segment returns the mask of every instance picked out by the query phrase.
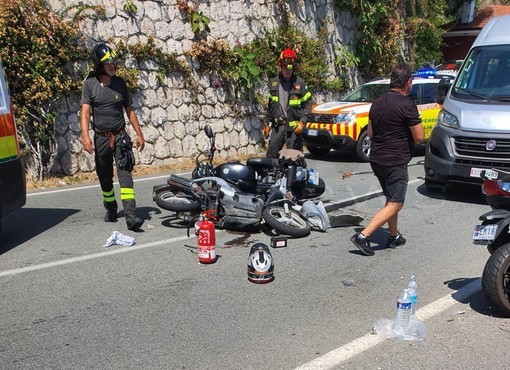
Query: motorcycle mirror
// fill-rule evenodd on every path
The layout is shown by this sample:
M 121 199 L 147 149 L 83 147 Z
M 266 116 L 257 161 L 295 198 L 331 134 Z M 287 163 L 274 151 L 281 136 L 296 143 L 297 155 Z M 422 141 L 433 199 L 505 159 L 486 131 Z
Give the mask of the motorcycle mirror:
M 205 133 L 208 138 L 213 138 L 214 136 L 214 134 L 211 127 L 208 125 L 207 124 L 204 128 Z
M 211 147 L 214 148 L 215 142 L 215 137 L 211 127 L 208 125 L 207 124 L 204 128 L 204 130 L 208 138 L 210 139 L 211 143 Z

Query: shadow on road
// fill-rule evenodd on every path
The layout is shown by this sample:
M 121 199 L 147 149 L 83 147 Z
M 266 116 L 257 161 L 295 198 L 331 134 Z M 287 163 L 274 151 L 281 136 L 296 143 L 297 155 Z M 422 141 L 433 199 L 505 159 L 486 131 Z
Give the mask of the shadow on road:
M 52 228 L 74 214 L 80 211 L 79 209 L 65 209 L 43 208 L 21 208 L 8 216 L 2 220 L 2 236 L 0 248 L 0 255 L 22 244 L 36 236 Z
M 468 184 L 460 185 L 449 185 L 443 190 L 436 190 L 432 191 L 427 189 L 423 183 L 422 185 L 418 186 L 417 190 L 420 194 L 430 198 L 457 202 L 479 204 L 487 204 L 482 194 L 480 185 L 472 185 Z M 422 179 L 424 177 L 419 177 Z M 487 205 L 488 209 L 490 207 Z
M 321 156 L 316 156 L 309 153 L 305 153 L 305 158 L 308 159 L 320 160 L 326 162 L 340 162 L 344 163 L 357 162 L 361 163 L 357 158 L 353 152 L 333 151 L 332 149 L 327 155 Z
M 483 295 L 481 289 L 468 297 L 461 299 L 459 299 L 457 292 L 452 293 L 452 298 L 453 298 L 464 304 L 469 304 L 470 308 L 474 311 L 481 314 L 488 316 L 495 316 L 493 312 L 490 309 Z M 455 279 L 449 280 L 443 283 L 453 290 L 457 291 L 461 289 L 467 285 L 473 282 L 482 279 L 480 278 L 459 278 Z

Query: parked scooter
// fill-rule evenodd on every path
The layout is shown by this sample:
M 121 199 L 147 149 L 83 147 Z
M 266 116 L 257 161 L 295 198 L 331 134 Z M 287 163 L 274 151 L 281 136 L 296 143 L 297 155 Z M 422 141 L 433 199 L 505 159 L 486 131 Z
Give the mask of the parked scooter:
M 216 150 L 215 143 L 215 136 L 210 126 L 206 124 L 204 131 L 209 140 L 209 148 L 199 152 L 195 159 L 195 168 L 192 172 L 192 178 L 198 178 L 214 176 L 222 178 L 242 191 L 250 194 L 267 195 L 269 190 L 279 176 L 279 172 L 284 168 L 292 167 L 293 169 L 288 175 L 291 185 L 290 191 L 295 201 L 316 198 L 323 194 L 325 190 L 325 183 L 317 171 L 308 168 L 303 154 L 299 151 L 291 149 L 284 149 L 280 159 L 260 157 L 250 158 L 244 164 L 237 160 L 220 164 L 214 168 L 213 161 Z M 300 176 L 301 181 L 293 181 L 292 177 Z M 302 170 L 300 174 L 295 173 Z
M 510 316 L 510 235 L 509 231 L 510 217 L 510 174 L 506 174 L 499 170 L 487 170 L 482 172 L 481 176 L 484 180 L 482 187 L 482 192 L 487 202 L 492 210 L 480 216 L 481 225 L 476 225 L 473 234 L 473 242 L 476 244 L 487 245 L 488 250 L 491 255 L 486 263 L 482 276 L 482 291 L 490 307 L 499 314 L 506 316 Z M 498 181 L 498 177 L 503 177 L 499 180 Z

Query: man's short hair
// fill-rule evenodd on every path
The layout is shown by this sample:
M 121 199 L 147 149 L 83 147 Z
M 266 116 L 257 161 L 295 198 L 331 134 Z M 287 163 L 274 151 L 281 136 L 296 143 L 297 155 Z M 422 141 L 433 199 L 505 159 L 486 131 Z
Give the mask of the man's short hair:
M 401 62 L 396 65 L 391 74 L 390 81 L 390 88 L 404 88 L 407 82 L 412 76 L 412 67 L 409 63 Z

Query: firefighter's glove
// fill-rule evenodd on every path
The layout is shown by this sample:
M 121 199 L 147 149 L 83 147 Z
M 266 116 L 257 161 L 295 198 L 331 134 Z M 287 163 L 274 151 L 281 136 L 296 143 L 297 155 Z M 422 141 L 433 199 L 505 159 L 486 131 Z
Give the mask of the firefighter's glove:
M 302 133 L 304 126 L 304 125 L 301 121 L 297 123 L 295 128 L 294 129 L 294 133 L 298 135 L 300 135 Z
M 134 168 L 135 160 L 132 148 L 133 144 L 131 139 L 128 134 L 122 134 L 117 138 L 116 145 L 116 156 L 115 156 L 117 163 L 118 168 L 131 172 Z

